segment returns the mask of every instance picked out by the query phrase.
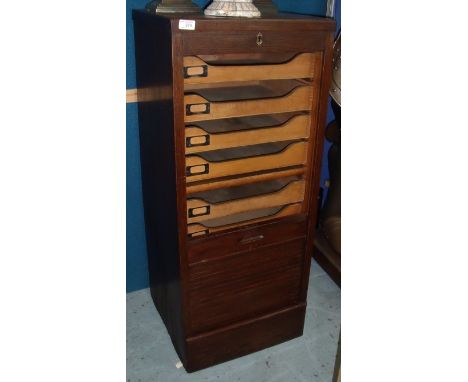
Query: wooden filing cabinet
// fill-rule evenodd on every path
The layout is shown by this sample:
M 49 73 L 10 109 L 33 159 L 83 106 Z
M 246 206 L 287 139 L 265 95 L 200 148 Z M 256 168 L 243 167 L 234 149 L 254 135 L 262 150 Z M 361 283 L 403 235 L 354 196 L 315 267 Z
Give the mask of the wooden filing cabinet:
M 142 176 L 151 294 L 186 370 L 190 372 L 262 349 L 302 335 L 316 215 L 324 129 L 326 115 L 334 26 L 333 20 L 294 15 L 277 15 L 262 19 L 211 18 L 200 15 L 157 16 L 143 11 L 134 11 Z M 179 29 L 179 19 L 195 20 L 195 30 Z

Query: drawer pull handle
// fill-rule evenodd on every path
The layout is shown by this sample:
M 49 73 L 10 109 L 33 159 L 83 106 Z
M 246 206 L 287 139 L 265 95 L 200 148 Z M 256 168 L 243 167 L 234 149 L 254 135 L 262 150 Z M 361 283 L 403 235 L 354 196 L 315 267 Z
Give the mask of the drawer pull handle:
M 264 235 L 260 235 L 256 236 L 242 239 L 239 244 L 249 244 L 254 242 L 259 241 L 264 239 Z
M 261 32 L 259 32 L 257 36 L 257 45 L 260 46 L 263 44 L 263 36 Z
M 209 233 L 208 229 L 200 231 L 199 231 L 188 234 L 189 237 L 191 238 L 207 235 Z
M 206 146 L 210 145 L 210 135 L 202 135 L 198 136 L 186 137 L 186 147 L 190 148 L 191 147 Z
M 209 172 L 209 164 L 204 164 L 200 165 L 188 166 L 186 169 L 186 176 L 192 176 L 197 175 L 208 174 Z
M 203 77 L 208 77 L 208 67 L 207 65 L 204 65 L 200 66 L 196 66 L 184 67 L 184 78 Z
M 188 213 L 188 217 L 191 218 L 200 216 L 209 215 L 211 206 L 207 205 L 207 206 L 198 207 L 194 208 L 189 208 Z
M 186 105 L 186 114 L 187 116 L 201 114 L 209 114 L 210 112 L 210 103 L 201 103 L 199 104 L 190 104 Z

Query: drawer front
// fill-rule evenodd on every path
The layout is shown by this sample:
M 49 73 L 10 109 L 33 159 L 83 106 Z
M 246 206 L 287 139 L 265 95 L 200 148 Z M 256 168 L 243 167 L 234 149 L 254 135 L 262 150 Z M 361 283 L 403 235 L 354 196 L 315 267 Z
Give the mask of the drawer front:
M 218 234 L 210 237 L 194 239 L 188 242 L 188 259 L 190 264 L 222 257 L 234 253 L 242 252 L 291 240 L 305 237 L 307 232 L 306 219 L 304 215 L 300 215 L 288 218 L 284 221 L 275 223 L 263 224 L 259 227 L 244 227 L 244 229 L 230 233 Z
M 300 86 L 293 90 L 288 94 L 284 96 L 275 98 L 247 100 L 233 101 L 211 102 L 198 94 L 189 94 L 184 96 L 185 123 L 208 120 L 264 114 L 269 114 L 273 111 L 276 113 L 306 111 L 310 109 L 312 93 L 312 86 Z
M 240 159 L 220 161 L 218 162 L 210 162 L 197 155 L 191 155 L 186 157 L 186 172 L 187 182 L 191 182 L 227 176 L 280 168 L 301 165 L 305 164 L 307 157 L 307 142 L 297 142 L 291 144 L 279 153 L 267 155 L 256 156 Z
M 317 53 L 303 53 L 294 57 L 287 62 L 275 64 L 243 65 L 211 65 L 200 58 L 196 56 L 192 56 L 184 57 L 184 84 L 209 84 L 219 82 L 262 80 L 285 79 L 305 78 L 314 76 L 314 71 Z
M 305 251 L 305 239 L 299 239 L 294 241 L 225 257 L 221 260 L 215 260 L 192 265 L 189 270 L 189 305 L 190 327 L 192 334 L 210 330 L 259 315 L 270 312 L 296 304 L 299 299 L 303 259 Z
M 270 193 L 218 203 L 211 203 L 205 200 L 195 198 L 187 200 L 187 220 L 189 224 L 240 213 L 252 210 L 252 206 L 255 206 L 255 209 L 259 209 L 282 206 L 290 204 L 299 203 L 304 200 L 305 184 L 304 179 L 291 182 L 280 189 Z
M 185 170 L 185 180 L 187 195 L 186 221 L 189 241 L 226 232 L 232 232 L 254 224 L 277 221 L 306 213 L 309 198 L 307 182 L 310 165 L 307 161 L 311 155 L 309 151 L 314 144 L 316 113 L 315 104 L 320 75 L 322 56 L 320 50 L 303 44 L 304 35 L 309 31 L 294 32 L 302 35 L 297 41 L 298 46 L 291 46 L 291 34 L 288 39 L 288 48 L 280 41 L 286 41 L 281 35 L 292 31 L 282 32 L 279 23 L 276 29 L 255 33 L 255 42 L 267 49 L 255 51 L 247 47 L 253 35 L 251 30 L 229 33 L 230 44 L 239 44 L 239 49 L 213 50 L 196 49 L 191 53 L 185 51 L 185 38 L 189 36 L 184 33 L 183 70 L 184 74 Z M 280 187 L 274 186 L 269 189 L 257 177 L 268 175 L 268 180 L 283 181 L 282 174 L 288 171 L 299 171 L 301 175 Z M 211 192 L 195 196 L 192 187 L 203 188 Z M 235 189 L 243 185 L 258 187 L 256 192 Z M 211 32 L 197 34 L 200 42 Z
M 261 209 L 253 209 L 247 212 L 235 214 L 220 218 L 205 221 L 197 223 L 192 223 L 187 226 L 189 238 L 194 238 L 209 234 L 225 231 L 250 224 L 254 224 L 274 219 L 282 218 L 294 215 L 300 214 L 304 211 L 301 203 L 293 204 L 284 206 Z
M 285 122 L 277 126 L 262 128 L 256 128 L 240 131 L 231 131 L 216 133 L 212 133 L 203 129 L 204 124 L 200 123 L 201 127 L 196 125 L 188 126 L 185 131 L 186 154 L 243 146 L 247 146 L 253 143 L 257 144 L 302 139 L 309 137 L 309 129 L 310 119 L 309 115 L 300 114 L 292 117 Z
M 194 33 L 186 32 L 182 33 L 183 37 L 183 56 L 210 54 L 251 53 L 317 52 L 325 49 L 325 38 L 328 32 L 320 32 L 303 30 L 297 31 L 287 31 L 279 24 L 275 30 L 267 30 L 260 25 L 256 26 L 252 26 L 252 31 L 231 31 L 220 36 L 219 32 L 210 32 Z

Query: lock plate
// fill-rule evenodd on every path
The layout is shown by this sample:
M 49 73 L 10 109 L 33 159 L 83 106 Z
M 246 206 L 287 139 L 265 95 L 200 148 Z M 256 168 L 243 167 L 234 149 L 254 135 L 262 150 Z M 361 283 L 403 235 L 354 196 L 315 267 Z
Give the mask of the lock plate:
M 261 46 L 263 43 L 263 35 L 260 31 L 257 35 L 257 46 Z

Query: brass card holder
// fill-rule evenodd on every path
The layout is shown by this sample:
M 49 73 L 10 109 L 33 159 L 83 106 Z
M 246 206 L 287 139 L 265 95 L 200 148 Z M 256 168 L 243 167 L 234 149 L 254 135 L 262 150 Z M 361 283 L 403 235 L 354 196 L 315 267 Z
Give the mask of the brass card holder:
M 201 13 L 201 9 L 195 4 L 190 0 L 156 0 L 147 4 L 146 10 L 153 13 Z

